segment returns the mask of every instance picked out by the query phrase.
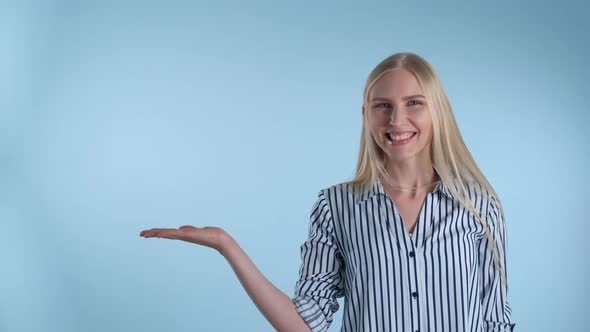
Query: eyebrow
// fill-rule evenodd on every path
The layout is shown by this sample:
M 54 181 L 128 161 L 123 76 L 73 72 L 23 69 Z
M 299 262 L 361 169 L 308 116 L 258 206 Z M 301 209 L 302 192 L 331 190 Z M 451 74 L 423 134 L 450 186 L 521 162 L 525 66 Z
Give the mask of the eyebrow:
M 404 101 L 415 98 L 424 98 L 425 100 L 425 96 L 420 94 L 416 95 L 414 95 L 402 97 L 401 99 Z M 389 99 L 384 97 L 374 97 L 376 98 L 372 98 L 371 101 L 382 100 L 389 101 Z

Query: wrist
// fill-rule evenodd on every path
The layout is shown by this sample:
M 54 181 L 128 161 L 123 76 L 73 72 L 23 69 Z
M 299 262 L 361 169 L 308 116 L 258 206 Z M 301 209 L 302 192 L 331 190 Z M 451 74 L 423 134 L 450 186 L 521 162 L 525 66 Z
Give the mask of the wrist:
M 223 232 L 221 237 L 220 239 L 220 243 L 219 247 L 217 251 L 223 256 L 226 257 L 226 256 L 228 252 L 232 247 L 236 245 L 236 242 L 231 235 L 226 232 Z

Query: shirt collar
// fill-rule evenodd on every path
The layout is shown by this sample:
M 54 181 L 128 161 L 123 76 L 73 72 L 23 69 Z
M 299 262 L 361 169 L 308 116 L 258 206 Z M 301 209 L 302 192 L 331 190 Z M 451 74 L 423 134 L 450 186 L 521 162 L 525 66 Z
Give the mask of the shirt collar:
M 356 197 L 357 205 L 368 199 L 376 195 L 380 195 L 387 196 L 384 190 L 381 182 L 379 178 L 377 178 L 373 185 L 369 189 L 369 190 L 363 193 L 357 194 Z M 452 198 L 450 190 L 441 180 L 437 185 L 433 191 L 433 193 L 439 192 L 447 197 Z

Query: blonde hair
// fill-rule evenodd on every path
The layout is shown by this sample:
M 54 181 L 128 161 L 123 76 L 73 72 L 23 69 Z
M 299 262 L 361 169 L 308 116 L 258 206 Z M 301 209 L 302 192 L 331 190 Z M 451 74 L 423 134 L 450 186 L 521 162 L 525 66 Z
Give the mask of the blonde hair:
M 463 140 L 456 122 L 449 102 L 438 75 L 434 69 L 426 60 L 414 53 L 405 52 L 391 55 L 385 59 L 372 70 L 365 84 L 363 105 L 368 109 L 368 96 L 375 82 L 383 75 L 392 70 L 402 68 L 409 71 L 415 76 L 422 88 L 428 104 L 433 124 L 433 134 L 430 155 L 435 170 L 443 183 L 447 186 L 453 197 L 474 214 L 481 224 L 492 247 L 494 257 L 506 287 L 506 274 L 498 255 L 497 245 L 489 229 L 470 200 L 466 183 L 477 183 L 493 196 L 488 198 L 496 201 L 498 206 L 498 218 L 503 217 L 503 211 L 499 197 L 477 165 Z M 355 176 L 352 180 L 341 183 L 352 185 L 355 191 L 367 191 L 376 180 L 380 173 L 387 181 L 392 181 L 384 166 L 385 153 L 376 143 L 372 135 L 365 114 L 363 121 L 358 159 Z

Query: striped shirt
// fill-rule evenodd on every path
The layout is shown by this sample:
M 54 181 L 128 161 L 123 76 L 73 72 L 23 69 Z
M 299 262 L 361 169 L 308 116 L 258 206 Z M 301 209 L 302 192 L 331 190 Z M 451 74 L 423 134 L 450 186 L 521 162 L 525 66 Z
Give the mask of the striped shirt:
M 411 235 L 405 228 L 397 208 L 378 179 L 368 191 L 357 195 L 349 184 L 339 184 L 321 190 L 311 212 L 308 238 L 300 247 L 302 262 L 295 288 L 295 296 L 291 299 L 299 313 L 313 332 L 327 331 L 333 320 L 333 314 L 340 308 L 337 298 L 344 297 L 344 311 L 341 331 L 348 332 L 358 331 L 443 332 L 466 331 L 513 331 L 514 327 L 506 288 L 503 284 L 483 227 L 472 213 L 451 196 L 449 188 L 440 181 L 436 188 L 426 196 L 414 231 Z M 502 265 L 506 268 L 506 231 L 502 206 L 482 186 L 469 184 L 468 191 L 474 205 L 495 239 Z

